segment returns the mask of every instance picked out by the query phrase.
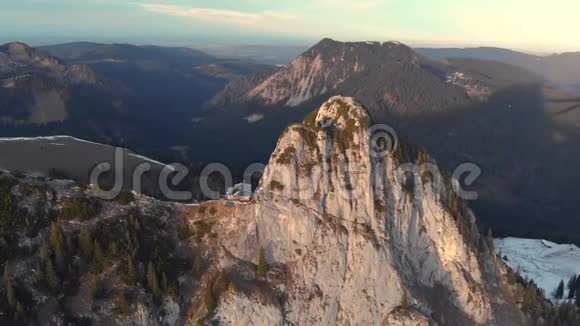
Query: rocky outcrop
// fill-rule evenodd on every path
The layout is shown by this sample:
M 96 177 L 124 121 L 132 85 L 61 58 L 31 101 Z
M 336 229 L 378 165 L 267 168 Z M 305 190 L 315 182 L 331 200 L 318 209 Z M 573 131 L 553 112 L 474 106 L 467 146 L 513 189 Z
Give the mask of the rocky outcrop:
M 238 77 L 234 79 L 207 104 L 212 107 L 222 107 L 236 102 L 245 97 L 247 93 L 251 91 L 255 86 L 263 81 L 270 76 L 271 72 L 267 71 L 254 74 L 247 76 Z
M 499 309 L 497 304 L 506 300 L 508 294 L 497 284 L 490 284 L 491 279 L 497 280 L 499 263 L 474 231 L 469 239 L 458 225 L 456 213 L 447 204 L 453 195 L 423 175 L 402 176 L 398 171 L 399 163 L 406 159 L 402 152 L 386 153 L 377 151 L 367 132 L 370 121 L 366 110 L 351 98 L 333 97 L 303 123 L 290 126 L 280 138 L 251 203 L 212 202 L 196 206 L 182 207 L 182 213 L 195 231 L 200 223 L 211 224 L 216 236 L 203 242 L 215 270 L 229 273 L 233 285 L 222 293 L 213 317 L 213 321 L 234 324 L 242 320 L 255 325 L 407 325 L 411 324 L 474 325 L 517 325 L 524 322 L 514 305 L 505 304 Z M 254 278 L 240 267 L 251 262 L 257 263 L 259 248 L 263 248 L 271 271 L 263 278 Z M 461 211 L 462 229 L 476 230 L 472 213 L 466 207 Z M 498 310 L 510 312 L 499 315 Z
M 0 46 L 0 53 L 3 53 L 0 57 L 0 72 L 7 72 L 24 70 L 33 68 L 36 69 L 50 70 L 61 74 L 65 68 L 63 64 L 56 58 L 40 54 L 32 48 L 23 43 L 17 42 L 12 42 Z
M 65 70 L 64 77 L 67 82 L 71 84 L 86 84 L 88 85 L 97 83 L 98 78 L 94 72 L 88 65 L 75 64 L 70 66 Z

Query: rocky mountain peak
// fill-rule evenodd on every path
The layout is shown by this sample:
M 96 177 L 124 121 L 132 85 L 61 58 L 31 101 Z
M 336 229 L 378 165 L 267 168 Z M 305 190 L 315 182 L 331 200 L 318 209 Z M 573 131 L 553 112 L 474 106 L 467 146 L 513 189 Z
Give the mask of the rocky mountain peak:
M 10 60 L 15 63 L 22 64 L 33 64 L 37 66 L 53 67 L 61 64 L 57 59 L 52 57 L 40 54 L 34 49 L 26 44 L 21 42 L 11 42 L 0 46 L 0 53 L 2 53 Z
M 460 213 L 452 211 L 446 203 L 451 194 L 434 186 L 419 175 L 413 175 L 413 183 L 397 177 L 398 162 L 404 159 L 393 153 L 378 153 L 374 151 L 368 131 L 369 118 L 365 108 L 350 97 L 335 96 L 331 98 L 299 124 L 291 125 L 281 136 L 266 168 L 259 187 L 250 203 L 219 201 L 181 208 L 191 226 L 210 222 L 203 213 L 213 208 L 212 230 L 221 236 L 210 247 L 211 264 L 228 271 L 240 270 L 243 261 L 256 261 L 256 254 L 261 247 L 277 276 L 266 277 L 271 286 L 251 291 L 224 291 L 212 319 L 220 324 L 241 321 L 245 324 L 374 325 L 444 324 L 449 325 L 517 325 L 523 322 L 515 306 L 498 307 L 498 302 L 504 302 L 506 294 L 501 285 L 502 266 L 485 247 L 475 248 L 474 243 L 480 243 L 471 211 L 465 207 Z M 246 279 L 238 288 L 257 289 L 259 284 Z M 464 233 L 465 229 L 474 230 L 472 239 Z M 278 302 L 264 298 L 277 296 L 284 299 Z
M 349 51 L 350 52 L 360 52 L 360 54 L 371 51 L 373 56 L 392 59 L 394 59 L 399 62 L 404 62 L 402 61 L 418 63 L 419 61 L 419 57 L 412 48 L 402 43 L 394 41 L 380 42 L 375 41 L 359 42 L 342 42 L 327 38 L 325 38 L 308 50 L 306 53 L 312 52 L 333 55 L 339 52 Z
M 0 47 L 0 51 L 15 61 L 24 62 L 30 61 L 29 60 L 34 57 L 35 51 L 30 47 L 24 43 L 18 42 L 10 42 L 12 43 L 7 43 L 1 46 Z
M 356 123 L 368 120 L 368 115 L 365 109 L 354 99 L 350 97 L 334 96 L 322 105 L 319 110 L 315 111 L 316 115 L 315 120 L 315 125 L 320 126 L 327 126 L 332 125 L 340 129 L 346 129 L 350 121 Z
M 324 39 L 283 67 L 264 77 L 235 81 L 213 99 L 211 103 L 223 105 L 239 103 L 255 103 L 267 106 L 271 105 L 294 107 L 307 103 L 320 104 L 322 100 L 334 95 L 344 95 L 354 97 L 366 106 L 371 116 L 377 121 L 389 114 L 415 114 L 425 111 L 443 110 L 469 101 L 469 97 L 465 90 L 449 83 L 444 79 L 445 73 L 441 73 L 409 47 L 399 42 L 340 42 L 330 39 Z
M 0 72 L 6 74 L 6 77 L 13 77 L 34 75 L 40 78 L 44 78 L 51 79 L 55 82 L 69 84 L 95 84 L 99 81 L 99 77 L 95 73 L 88 65 L 78 64 L 66 65 L 56 58 L 46 54 L 31 47 L 24 43 L 18 42 L 11 42 L 0 46 Z
M 391 64 L 400 65 L 418 65 L 419 57 L 409 48 L 398 43 L 358 42 L 339 42 L 329 39 L 324 39 L 291 62 L 287 67 L 276 72 L 249 91 L 245 98 L 249 100 L 256 100 L 271 104 L 283 103 L 289 106 L 296 106 L 311 99 L 327 93 L 335 91 L 348 80 L 359 74 Z

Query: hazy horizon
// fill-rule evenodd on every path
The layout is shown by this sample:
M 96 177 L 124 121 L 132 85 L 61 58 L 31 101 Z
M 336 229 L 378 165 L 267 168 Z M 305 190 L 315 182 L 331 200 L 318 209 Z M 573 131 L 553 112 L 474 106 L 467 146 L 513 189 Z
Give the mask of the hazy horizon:
M 24 0 L 17 2 L 0 1 L 0 29 L 4 31 L 0 37 L 1 43 L 17 40 L 37 45 L 82 41 L 191 46 L 212 44 L 233 45 L 309 46 L 326 37 L 344 41 L 381 41 L 396 40 L 414 47 L 499 47 L 534 53 L 550 53 L 580 51 L 580 42 L 572 33 L 580 29 L 580 24 L 572 14 L 580 8 L 580 4 L 571 0 L 554 0 L 549 5 L 521 0 L 500 1 L 493 0 L 477 5 L 457 0 L 444 0 L 436 3 L 418 0 L 403 1 L 397 0 L 304 0 L 267 2 L 262 0 L 243 1 L 221 0 L 202 0 L 196 1 L 174 0 L 161 2 L 136 0 L 129 1 L 98 0 L 81 2 L 69 0 Z
M 0 45 L 12 42 L 21 42 L 33 47 L 54 45 L 83 42 L 105 44 L 130 44 L 140 46 L 147 46 L 145 45 L 168 47 L 186 47 L 195 49 L 228 48 L 255 47 L 285 48 L 300 49 L 306 50 L 325 38 L 299 41 L 300 40 L 290 40 L 286 42 L 255 39 L 257 40 L 250 39 L 245 42 L 241 41 L 207 40 L 203 39 L 181 40 L 167 40 L 151 38 L 103 38 L 95 37 L 62 39 L 56 38 L 37 38 L 33 37 L 23 38 L 4 38 L 0 37 Z M 510 50 L 533 55 L 547 55 L 567 53 L 580 52 L 580 49 L 576 50 L 572 49 L 559 51 L 555 50 L 552 51 L 548 50 L 543 51 L 512 47 L 487 44 L 466 44 L 444 43 L 417 43 L 407 42 L 396 39 L 381 40 L 377 39 L 357 40 L 346 40 L 327 37 L 340 42 L 387 42 L 391 41 L 400 42 L 414 48 L 455 48 L 459 49 L 482 48 L 494 48 Z

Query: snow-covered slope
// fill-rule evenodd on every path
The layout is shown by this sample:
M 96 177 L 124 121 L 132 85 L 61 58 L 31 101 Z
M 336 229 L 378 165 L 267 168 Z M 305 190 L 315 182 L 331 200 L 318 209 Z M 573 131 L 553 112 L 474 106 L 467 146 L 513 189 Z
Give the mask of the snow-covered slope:
M 32 171 L 40 171 L 50 169 L 47 167 L 57 168 L 65 170 L 64 161 L 68 160 L 71 165 L 82 166 L 89 165 L 91 168 L 94 164 L 111 159 L 115 151 L 115 147 L 85 140 L 70 136 L 64 135 L 57 136 L 35 137 L 16 137 L 0 138 L 0 150 L 5 154 L 0 160 L 0 167 L 9 170 Z M 125 149 L 124 152 L 127 162 L 130 166 L 137 165 L 145 162 L 150 164 L 155 168 L 163 168 L 165 164 L 141 155 L 131 152 Z M 48 160 L 55 161 L 60 164 L 46 164 Z M 87 156 L 91 164 L 80 164 L 87 160 Z M 42 156 L 42 160 L 37 159 Z M 29 159 L 32 157 L 36 159 Z
M 103 163 L 109 163 L 112 167 L 116 167 L 116 153 L 122 154 L 123 188 L 128 189 L 133 187 L 133 173 L 137 167 L 144 163 L 148 163 L 151 167 L 151 177 L 143 177 L 142 191 L 148 193 L 157 187 L 159 181 L 156 177 L 165 166 L 164 164 L 126 149 L 118 150 L 114 146 L 96 143 L 69 136 L 49 136 L 29 138 L 0 138 L 0 169 L 11 171 L 18 171 L 33 175 L 44 176 L 51 176 L 57 178 L 69 179 L 86 183 L 90 182 L 89 178 L 96 165 Z M 110 173 L 99 178 L 106 185 L 110 185 L 115 174 Z
M 506 262 L 513 270 L 519 270 L 522 276 L 532 279 L 544 290 L 548 298 L 553 297 L 552 293 L 561 280 L 567 281 L 573 275 L 580 273 L 580 248 L 573 245 L 553 243 L 545 240 L 515 238 L 495 239 L 496 250 L 508 258 Z

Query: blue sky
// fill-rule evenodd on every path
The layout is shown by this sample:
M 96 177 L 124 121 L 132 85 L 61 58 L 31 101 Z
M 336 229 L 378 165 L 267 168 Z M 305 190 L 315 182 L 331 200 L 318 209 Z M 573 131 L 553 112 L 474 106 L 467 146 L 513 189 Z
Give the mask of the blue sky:
M 535 51 L 547 51 L 580 50 L 580 20 L 576 17 L 580 9 L 580 1 L 573 0 L 315 0 L 133 0 L 0 0 L 0 41 L 21 40 L 36 43 L 46 43 L 79 40 L 174 44 L 195 43 L 239 43 L 309 44 L 325 36 L 341 40 L 399 40 L 413 45 L 430 46 L 468 46 L 481 45 L 498 46 Z

